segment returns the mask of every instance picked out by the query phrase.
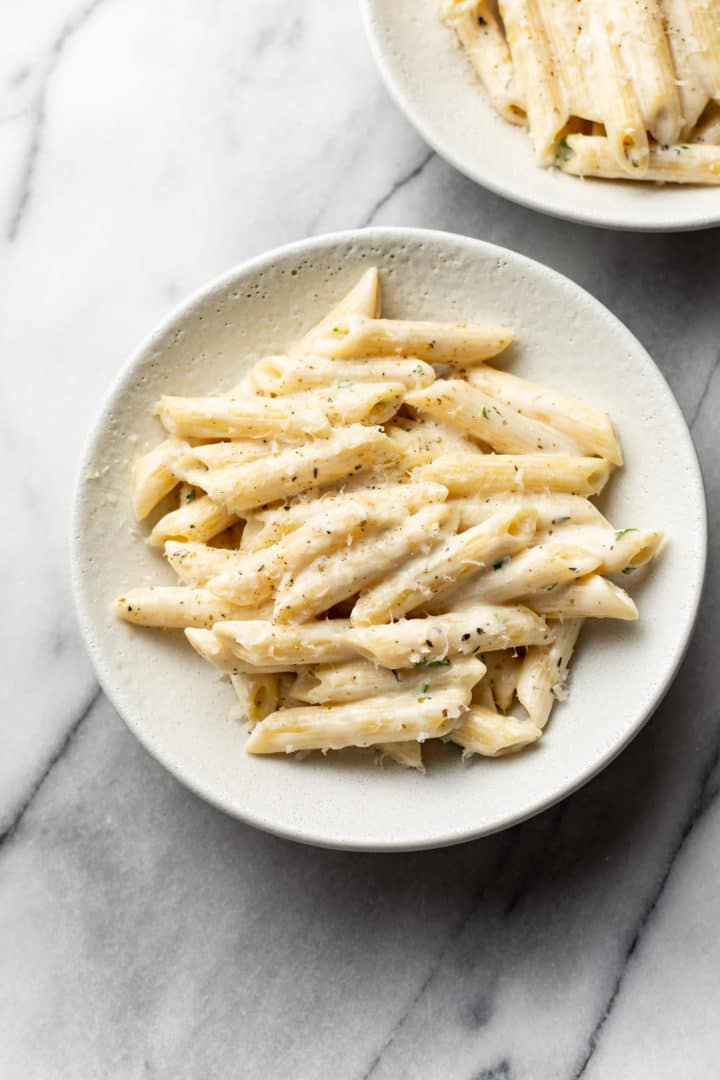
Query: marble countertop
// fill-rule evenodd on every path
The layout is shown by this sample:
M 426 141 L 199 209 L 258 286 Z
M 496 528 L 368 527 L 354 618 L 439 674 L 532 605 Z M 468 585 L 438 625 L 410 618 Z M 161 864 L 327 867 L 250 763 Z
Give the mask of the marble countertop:
M 116 1078 L 457 1078 L 461 1080 L 674 1080 L 718 1075 L 720 991 L 720 678 L 720 570 L 712 556 L 697 632 L 677 680 L 652 722 L 611 767 L 571 799 L 520 827 L 480 842 L 432 853 L 375 856 L 312 850 L 265 835 L 225 817 L 187 792 L 139 747 L 99 689 L 76 628 L 70 597 L 67 542 L 72 483 L 83 439 L 103 393 L 131 348 L 169 307 L 205 280 L 246 257 L 305 235 L 373 223 L 429 226 L 489 239 L 543 261 L 585 286 L 631 327 L 659 363 L 689 421 L 704 468 L 713 538 L 720 527 L 720 232 L 633 236 L 564 224 L 519 208 L 471 184 L 427 149 L 389 100 L 371 61 L 355 0 L 302 2 L 202 0 L 32 0 L 0 12 L 0 341 L 0 432 L 4 469 L 0 572 L 5 603 L 0 758 L 0 1075 L 5 1080 Z

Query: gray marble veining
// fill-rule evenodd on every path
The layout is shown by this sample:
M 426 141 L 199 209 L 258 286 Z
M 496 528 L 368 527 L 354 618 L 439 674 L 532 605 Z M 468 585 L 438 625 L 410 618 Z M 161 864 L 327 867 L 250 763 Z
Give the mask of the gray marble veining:
M 385 95 L 366 48 L 356 4 L 305 0 L 291 12 L 277 0 L 172 0 L 37 1 L 0 12 L 0 337 L 0 446 L 5 463 L 1 577 L 5 605 L 0 756 L 0 1072 L 2 1080 L 105 1077 L 454 1078 L 461 1080 L 664 1080 L 713 1076 L 718 1058 L 720 848 L 720 681 L 717 667 L 720 573 L 712 555 L 698 630 L 677 680 L 652 722 L 608 770 L 564 804 L 500 836 L 442 852 L 380 857 L 311 850 L 255 832 L 200 803 L 143 753 L 99 690 L 74 625 L 67 570 L 68 508 L 81 442 L 108 383 L 130 349 L 167 308 L 202 281 L 244 257 L 307 234 L 373 223 L 423 225 L 483 237 L 540 259 L 588 288 L 636 332 L 665 373 L 693 430 L 708 490 L 712 554 L 720 524 L 720 322 L 718 232 L 633 236 L 564 224 L 514 206 L 466 181 L 426 148 Z

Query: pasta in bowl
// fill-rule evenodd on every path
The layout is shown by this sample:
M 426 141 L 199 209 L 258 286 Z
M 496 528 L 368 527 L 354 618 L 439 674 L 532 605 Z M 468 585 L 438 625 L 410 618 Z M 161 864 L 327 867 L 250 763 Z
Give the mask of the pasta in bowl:
M 616 228 L 660 230 L 703 228 L 720 222 L 720 12 L 716 4 L 700 0 L 655 0 L 643 4 L 620 0 L 365 0 L 369 39 L 388 87 L 421 134 L 439 154 L 476 181 L 517 202 L 564 218 Z
M 298 244 L 234 272 L 193 299 L 145 344 L 114 390 L 92 438 L 77 498 L 75 572 L 81 621 L 103 682 L 133 730 L 160 760 L 203 796 L 254 824 L 310 842 L 368 848 L 429 846 L 483 834 L 546 806 L 600 768 L 642 724 L 672 675 L 690 632 L 699 585 L 679 573 L 702 567 L 702 528 L 685 537 L 689 521 L 702 522 L 702 496 L 691 446 L 666 386 L 638 345 L 603 309 L 565 280 L 515 255 L 474 241 L 413 230 L 373 230 Z M 640 673 L 613 698 L 618 664 L 633 654 Z M 670 498 L 657 480 L 657 462 L 686 474 Z M 576 650 L 568 701 L 548 720 Z M 641 448 L 661 416 L 663 433 L 650 456 Z M 662 542 L 657 521 L 668 531 L 657 569 L 644 570 Z M 627 393 L 616 391 L 620 368 Z
M 459 744 L 465 755 L 496 756 L 534 744 L 541 736 L 556 697 L 564 693 L 570 659 L 584 618 L 637 619 L 637 609 L 629 594 L 605 575 L 630 575 L 650 561 L 660 547 L 663 533 L 631 526 L 616 530 L 591 502 L 623 460 L 619 439 L 607 414 L 559 390 L 543 387 L 485 363 L 503 352 L 514 337 L 508 326 L 382 319 L 380 274 L 371 266 L 329 314 L 284 353 L 259 360 L 239 385 L 226 394 L 202 397 L 161 396 L 154 409 L 169 437 L 134 462 L 133 505 L 141 521 L 174 492 L 179 505 L 163 514 L 150 534 L 183 584 L 129 589 L 115 601 L 116 614 L 127 622 L 162 629 L 182 629 L 196 652 L 229 676 L 240 700 L 234 711 L 252 726 L 245 750 L 260 754 L 373 746 L 402 765 L 423 769 L 422 746 L 433 737 Z M 508 712 L 517 698 L 521 716 Z

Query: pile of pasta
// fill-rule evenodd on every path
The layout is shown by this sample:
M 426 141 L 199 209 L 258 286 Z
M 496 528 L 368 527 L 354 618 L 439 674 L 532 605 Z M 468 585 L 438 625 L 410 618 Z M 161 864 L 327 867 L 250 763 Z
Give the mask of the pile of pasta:
M 716 0 L 494 0 L 442 0 L 441 17 L 454 29 L 497 112 L 509 122 L 528 127 L 538 165 L 555 166 L 572 175 L 703 184 L 720 184 L 720 3 Z
M 530 745 L 539 739 L 559 695 L 584 618 L 637 619 L 635 602 L 606 575 L 629 575 L 652 558 L 662 541 L 659 531 L 612 527 L 591 501 L 623 457 L 609 416 L 561 392 L 544 388 L 485 363 L 509 345 L 513 332 L 502 326 L 404 321 L 380 318 L 380 276 L 369 269 L 333 311 L 284 354 L 262 358 L 236 388 L 217 397 L 161 397 L 155 410 L 169 437 L 135 463 L 133 501 L 138 520 L 178 499 L 154 524 L 148 542 L 162 551 L 182 584 L 129 590 L 115 602 L 118 616 L 142 626 L 182 630 L 197 653 L 229 676 L 239 699 L 235 712 L 251 725 L 245 748 L 255 754 L 373 746 L 404 765 L 422 768 L 422 744 L 431 739 L 451 740 L 469 754 L 493 756 Z

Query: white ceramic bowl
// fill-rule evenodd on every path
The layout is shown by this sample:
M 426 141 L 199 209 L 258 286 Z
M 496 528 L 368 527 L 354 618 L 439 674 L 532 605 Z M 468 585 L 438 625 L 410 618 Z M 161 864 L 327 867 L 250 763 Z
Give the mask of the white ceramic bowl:
M 454 34 L 438 19 L 438 0 L 364 0 L 366 23 L 373 52 L 386 85 L 405 114 L 427 142 L 454 167 L 483 186 L 518 203 L 558 217 L 587 224 L 629 230 L 666 231 L 700 229 L 720 224 L 720 187 L 645 184 L 629 181 L 581 180 L 556 170 L 539 169 L 534 163 L 528 133 L 503 121 L 493 110 L 465 54 L 456 43 Z
M 256 826 L 308 843 L 358 849 L 413 849 L 454 843 L 504 828 L 542 810 L 578 787 L 611 761 L 639 729 L 664 695 L 688 644 L 702 587 L 706 537 L 704 494 L 695 452 L 681 413 L 663 377 L 635 338 L 599 303 L 567 279 L 512 252 L 468 238 L 425 230 L 373 229 L 315 238 L 265 254 L 214 280 L 172 313 L 134 354 L 112 388 L 93 429 L 81 469 L 74 512 L 73 575 L 81 626 L 103 686 L 131 729 L 151 753 L 189 787 L 219 807 Z M 160 393 L 201 393 L 234 385 L 250 362 L 294 339 L 329 307 L 370 263 L 381 269 L 385 314 L 398 317 L 485 320 L 510 324 L 517 335 L 506 365 L 528 376 L 570 390 L 607 409 L 619 425 L 628 466 L 611 481 L 606 510 L 619 526 L 664 526 L 667 546 L 636 591 L 642 619 L 636 623 L 588 623 L 573 664 L 570 701 L 557 706 L 545 736 L 537 748 L 510 758 L 462 763 L 454 747 L 438 747 L 424 776 L 391 764 L 379 769 L 359 753 L 316 755 L 301 762 L 283 757 L 254 757 L 244 754 L 245 728 L 227 719 L 234 692 L 190 650 L 182 636 L 132 627 L 112 616 L 111 599 L 132 585 L 173 581 L 172 572 L 144 542 L 145 529 L 132 522 L 129 495 L 129 459 L 162 437 L 151 407 Z

